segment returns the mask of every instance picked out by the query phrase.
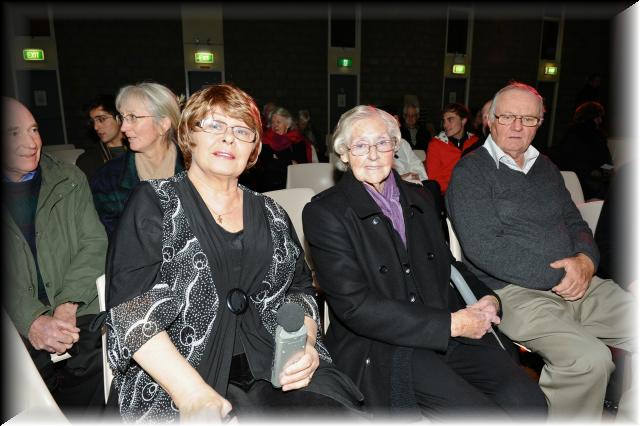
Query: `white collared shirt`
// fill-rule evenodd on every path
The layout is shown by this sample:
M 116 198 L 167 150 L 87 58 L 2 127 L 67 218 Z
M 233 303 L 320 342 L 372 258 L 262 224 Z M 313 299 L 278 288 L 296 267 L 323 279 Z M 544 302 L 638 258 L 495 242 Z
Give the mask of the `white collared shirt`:
M 540 153 L 533 145 L 530 145 L 524 153 L 524 167 L 518 166 L 514 159 L 507 154 L 496 144 L 491 135 L 488 135 L 486 140 L 483 146 L 489 153 L 494 160 L 498 169 L 500 163 L 504 164 L 513 170 L 523 172 L 525 175 L 530 170 L 538 157 Z

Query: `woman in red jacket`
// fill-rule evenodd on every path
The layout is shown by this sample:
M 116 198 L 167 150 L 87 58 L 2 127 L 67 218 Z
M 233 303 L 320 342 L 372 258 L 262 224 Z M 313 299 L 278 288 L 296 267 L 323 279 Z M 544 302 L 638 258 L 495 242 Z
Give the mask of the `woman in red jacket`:
M 454 167 L 462 156 L 471 150 L 476 148 L 479 138 L 475 135 L 466 131 L 466 126 L 469 120 L 470 115 L 468 110 L 464 105 L 457 103 L 450 103 L 444 109 L 442 115 L 443 130 L 436 136 L 432 138 L 428 146 L 425 162 L 426 171 L 429 179 L 437 181 L 440 187 L 441 193 L 444 194 L 446 190 Z
M 264 170 L 261 192 L 281 189 L 285 188 L 288 165 L 311 162 L 311 142 L 298 131 L 293 122 L 291 114 L 285 108 L 277 107 L 271 115 L 271 128 L 265 130 L 260 160 L 261 166 Z

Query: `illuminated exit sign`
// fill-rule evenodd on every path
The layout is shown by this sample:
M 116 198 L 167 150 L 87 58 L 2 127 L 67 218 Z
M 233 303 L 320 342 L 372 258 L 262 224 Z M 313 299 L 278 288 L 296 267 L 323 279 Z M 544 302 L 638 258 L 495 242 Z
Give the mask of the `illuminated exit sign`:
M 338 62 L 338 67 L 352 68 L 352 59 L 348 58 L 339 58 L 337 62 Z
M 466 70 L 466 66 L 461 64 L 454 64 L 452 68 L 452 72 L 453 74 L 464 75 Z
M 195 62 L 198 64 L 213 64 L 214 62 L 214 54 L 211 52 L 196 52 L 195 55 Z
M 43 49 L 23 49 L 23 59 L 26 61 L 43 61 L 45 60 L 44 51 Z

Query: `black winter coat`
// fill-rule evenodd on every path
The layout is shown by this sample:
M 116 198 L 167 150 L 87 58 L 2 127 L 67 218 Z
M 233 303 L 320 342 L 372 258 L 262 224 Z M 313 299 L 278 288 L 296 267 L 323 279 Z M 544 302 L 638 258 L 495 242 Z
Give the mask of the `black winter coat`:
M 445 351 L 450 338 L 451 313 L 465 307 L 464 302 L 449 283 L 450 265 L 455 261 L 446 244 L 431 195 L 421 187 L 401 180 L 397 174 L 406 231 L 407 251 L 388 218 L 384 215 L 361 183 L 348 171 L 337 185 L 315 196 L 303 211 L 304 232 L 310 248 L 320 287 L 324 290 L 330 309 L 330 324 L 325 341 L 338 368 L 349 375 L 365 396 L 365 408 L 377 411 L 393 408 L 393 399 L 389 394 L 398 392 L 394 377 L 403 376 L 407 391 L 412 394 L 410 367 L 397 364 L 398 351 L 417 348 Z M 496 294 L 466 270 L 460 262 L 455 262 L 477 298 Z M 486 335 L 480 340 L 455 338 L 464 344 L 497 345 L 493 336 Z M 410 370 L 399 372 L 398 367 Z

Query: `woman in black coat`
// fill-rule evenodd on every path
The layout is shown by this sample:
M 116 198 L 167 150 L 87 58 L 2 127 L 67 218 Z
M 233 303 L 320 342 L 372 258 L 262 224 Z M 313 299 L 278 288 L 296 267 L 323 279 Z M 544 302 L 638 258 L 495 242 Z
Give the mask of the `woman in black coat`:
M 334 134 L 334 148 L 347 172 L 338 184 L 316 196 L 303 210 L 304 231 L 309 244 L 320 286 L 325 291 L 331 318 L 326 340 L 338 367 L 349 375 L 365 394 L 365 407 L 377 414 L 411 413 L 417 409 L 427 417 L 446 418 L 452 415 L 481 414 L 504 418 L 546 415 L 546 401 L 537 384 L 518 367 L 492 336 L 486 334 L 493 324 L 499 324 L 499 299 L 493 292 L 457 263 L 478 299 L 477 303 L 466 307 L 457 293 L 449 284 L 451 265 L 454 260 L 445 242 L 431 196 L 421 187 L 402 181 L 392 169 L 393 157 L 400 135 L 396 120 L 384 111 L 368 106 L 357 106 L 341 117 Z M 504 345 L 512 344 L 503 338 Z

